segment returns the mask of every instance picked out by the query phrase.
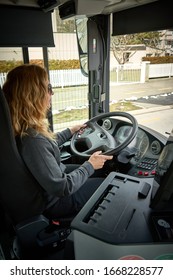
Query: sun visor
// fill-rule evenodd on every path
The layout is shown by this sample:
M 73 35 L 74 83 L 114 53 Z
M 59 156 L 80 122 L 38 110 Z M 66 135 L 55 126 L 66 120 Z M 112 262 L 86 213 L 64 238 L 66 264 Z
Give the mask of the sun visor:
M 45 13 L 39 9 L 25 7 L 1 6 L 0 11 L 0 24 L 1 28 L 0 47 L 55 47 L 54 43 L 52 27 L 51 12 Z
M 148 4 L 122 11 L 114 13 L 113 16 L 113 25 L 112 30 L 113 30 L 112 34 L 113 36 L 129 34 L 154 31 L 162 30 L 167 29 L 173 29 L 172 1 L 170 0 L 165 0 L 163 1 L 158 1 Z

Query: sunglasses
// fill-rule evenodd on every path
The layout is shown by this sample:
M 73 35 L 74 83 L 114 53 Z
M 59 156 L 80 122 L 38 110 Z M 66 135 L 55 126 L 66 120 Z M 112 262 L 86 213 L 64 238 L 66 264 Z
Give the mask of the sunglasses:
M 52 90 L 52 85 L 50 84 L 48 84 L 48 92 L 50 95 L 54 95 L 53 88 Z

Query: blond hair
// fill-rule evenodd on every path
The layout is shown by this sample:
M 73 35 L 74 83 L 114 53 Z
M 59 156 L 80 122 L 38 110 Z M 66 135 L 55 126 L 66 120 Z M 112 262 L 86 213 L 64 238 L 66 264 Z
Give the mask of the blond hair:
M 48 109 L 47 103 L 46 103 L 48 91 L 47 87 L 48 81 L 48 77 L 47 73 L 45 69 L 37 65 L 29 64 L 25 64 L 15 68 L 8 73 L 6 81 L 3 86 L 3 90 L 7 101 L 9 106 L 11 116 L 12 124 L 15 136 L 22 136 L 26 135 L 29 128 L 33 128 L 38 132 L 51 139 L 53 136 L 49 129 L 48 122 L 45 122 L 46 117 Z

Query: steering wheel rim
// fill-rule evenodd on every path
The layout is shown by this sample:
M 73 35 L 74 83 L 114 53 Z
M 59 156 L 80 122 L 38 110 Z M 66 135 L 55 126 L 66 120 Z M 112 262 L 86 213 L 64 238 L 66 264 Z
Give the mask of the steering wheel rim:
M 92 118 L 85 123 L 87 126 L 93 130 L 91 133 L 84 138 L 83 139 L 82 135 L 77 132 L 73 135 L 71 140 L 70 145 L 72 153 L 80 157 L 89 158 L 93 152 L 94 153 L 97 150 L 101 150 L 100 147 L 102 146 L 98 146 L 98 148 L 94 147 L 96 145 L 90 142 L 92 138 L 93 143 L 95 139 L 102 141 L 102 139 L 105 140 L 105 144 L 107 141 L 107 145 L 103 147 L 105 148 L 106 146 L 107 150 L 103 152 L 103 154 L 108 155 L 114 155 L 118 154 L 122 150 L 133 140 L 137 133 L 138 128 L 138 124 L 136 118 L 130 114 L 126 112 L 108 112 L 110 113 L 105 113 L 99 114 L 99 115 Z M 115 138 L 106 130 L 102 127 L 97 124 L 97 122 L 101 119 L 108 117 L 113 117 L 111 116 L 118 117 L 123 117 L 129 119 L 132 125 L 132 128 L 130 133 L 123 143 L 117 145 Z M 76 148 L 76 142 L 80 142 L 78 141 L 84 141 L 88 142 L 88 146 L 92 145 L 91 146 L 90 148 L 83 152 L 79 152 Z M 91 135 L 93 132 L 94 138 Z M 101 138 L 101 134 L 103 135 Z

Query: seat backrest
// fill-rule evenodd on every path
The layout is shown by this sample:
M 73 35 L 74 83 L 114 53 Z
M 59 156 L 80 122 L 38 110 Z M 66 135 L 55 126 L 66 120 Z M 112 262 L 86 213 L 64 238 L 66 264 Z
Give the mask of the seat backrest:
M 9 108 L 4 95 L 1 88 L 0 90 L 0 202 L 3 207 L 10 217 L 14 224 L 18 223 L 26 219 L 36 215 L 41 214 L 44 207 L 43 203 L 43 199 L 40 199 L 40 196 L 44 196 L 43 190 L 39 184 L 33 176 L 29 171 L 25 165 L 18 151 L 12 127 L 10 115 Z M 32 200 L 33 196 L 37 202 L 34 206 Z

